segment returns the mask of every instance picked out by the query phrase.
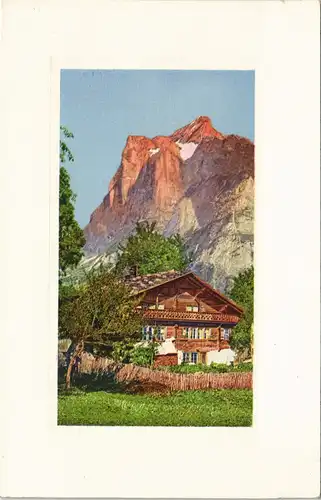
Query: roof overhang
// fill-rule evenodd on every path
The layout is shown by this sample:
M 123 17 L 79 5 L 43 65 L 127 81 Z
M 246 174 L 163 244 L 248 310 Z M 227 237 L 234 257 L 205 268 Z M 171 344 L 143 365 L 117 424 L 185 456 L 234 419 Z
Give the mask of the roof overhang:
M 229 305 L 235 309 L 241 314 L 244 312 L 243 308 L 230 299 L 229 299 L 217 290 L 213 288 L 210 284 L 204 281 L 191 271 L 186 273 L 179 276 L 176 276 L 170 279 L 160 283 L 158 283 L 147 288 L 146 289 L 135 292 L 134 295 L 138 295 L 143 294 L 149 291 L 163 286 L 169 283 L 180 280 L 183 278 L 190 277 L 196 281 L 199 285 L 208 290 L 214 295 L 219 298 L 227 305 Z

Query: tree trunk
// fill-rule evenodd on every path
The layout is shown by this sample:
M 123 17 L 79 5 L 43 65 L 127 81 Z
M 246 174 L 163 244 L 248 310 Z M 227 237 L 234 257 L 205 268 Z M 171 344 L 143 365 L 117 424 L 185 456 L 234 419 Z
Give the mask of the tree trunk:
M 71 377 L 73 368 L 76 358 L 82 354 L 84 347 L 84 342 L 82 341 L 76 345 L 73 355 L 71 356 L 67 370 L 66 377 L 66 388 L 68 391 L 71 387 Z

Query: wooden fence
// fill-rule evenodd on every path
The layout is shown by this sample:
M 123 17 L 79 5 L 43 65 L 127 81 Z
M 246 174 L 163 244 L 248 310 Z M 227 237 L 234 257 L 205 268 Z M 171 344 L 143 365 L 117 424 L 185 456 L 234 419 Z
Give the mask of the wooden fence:
M 147 382 L 154 382 L 165 386 L 174 391 L 179 390 L 183 391 L 188 390 L 213 389 L 250 389 L 252 386 L 252 373 L 245 372 L 223 373 L 220 374 L 216 373 L 179 374 L 162 371 L 153 370 L 133 365 L 125 365 L 116 375 L 118 382 L 135 381 L 142 383 Z
M 153 383 L 162 385 L 173 391 L 197 390 L 208 389 L 252 389 L 252 372 L 207 373 L 180 374 L 163 371 L 154 370 L 130 364 L 122 364 L 113 362 L 107 358 L 96 358 L 83 355 L 80 367 L 81 373 L 113 373 L 117 381 L 122 383 L 126 382 Z

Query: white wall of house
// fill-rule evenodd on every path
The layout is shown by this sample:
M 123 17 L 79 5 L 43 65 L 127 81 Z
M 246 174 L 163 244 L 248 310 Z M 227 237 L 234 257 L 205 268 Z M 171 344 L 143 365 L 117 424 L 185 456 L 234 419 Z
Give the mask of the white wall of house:
M 169 338 L 165 339 L 165 341 L 161 343 L 158 349 L 158 354 L 165 354 L 163 355 L 175 353 L 177 352 L 177 350 L 175 346 L 175 338 L 173 337 L 174 338 Z
M 218 351 L 216 350 L 207 352 L 206 355 L 206 364 L 208 365 L 212 363 L 229 364 L 230 364 L 234 361 L 235 357 L 235 352 L 230 349 L 223 349 L 225 350 Z M 178 364 L 181 364 L 183 361 L 183 351 L 177 350 L 178 356 Z M 195 352 L 197 351 L 196 349 Z
M 229 348 L 230 349 L 222 349 L 221 351 L 215 350 L 206 352 L 206 364 L 209 365 L 213 363 L 227 364 L 228 365 L 234 362 L 235 356 L 235 352 Z M 160 355 L 164 355 L 173 353 L 177 353 L 178 357 L 178 364 L 181 364 L 183 361 L 183 351 L 176 349 L 175 344 L 175 338 L 174 337 L 170 338 L 167 338 L 159 344 L 158 353 Z M 145 346 L 149 345 L 149 341 L 140 341 L 135 345 Z M 195 352 L 199 352 L 197 348 L 195 348 Z M 200 354 L 199 357 L 200 360 Z
M 234 361 L 235 357 L 235 353 L 233 350 L 229 349 L 224 349 L 220 351 L 211 351 L 207 352 L 206 359 L 207 364 L 215 363 L 230 364 Z

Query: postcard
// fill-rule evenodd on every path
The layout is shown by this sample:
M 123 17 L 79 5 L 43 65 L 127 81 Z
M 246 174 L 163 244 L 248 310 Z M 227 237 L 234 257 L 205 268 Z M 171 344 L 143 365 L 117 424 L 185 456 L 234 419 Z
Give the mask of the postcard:
M 1 108 L 4 127 L 1 155 L 3 165 L 2 188 L 4 323 L 2 330 L 0 496 L 15 498 L 314 498 L 320 491 L 320 414 L 319 251 L 320 111 L 319 2 L 312 0 L 296 2 L 186 1 L 16 0 L 3 3 L 1 34 L 3 64 Z

